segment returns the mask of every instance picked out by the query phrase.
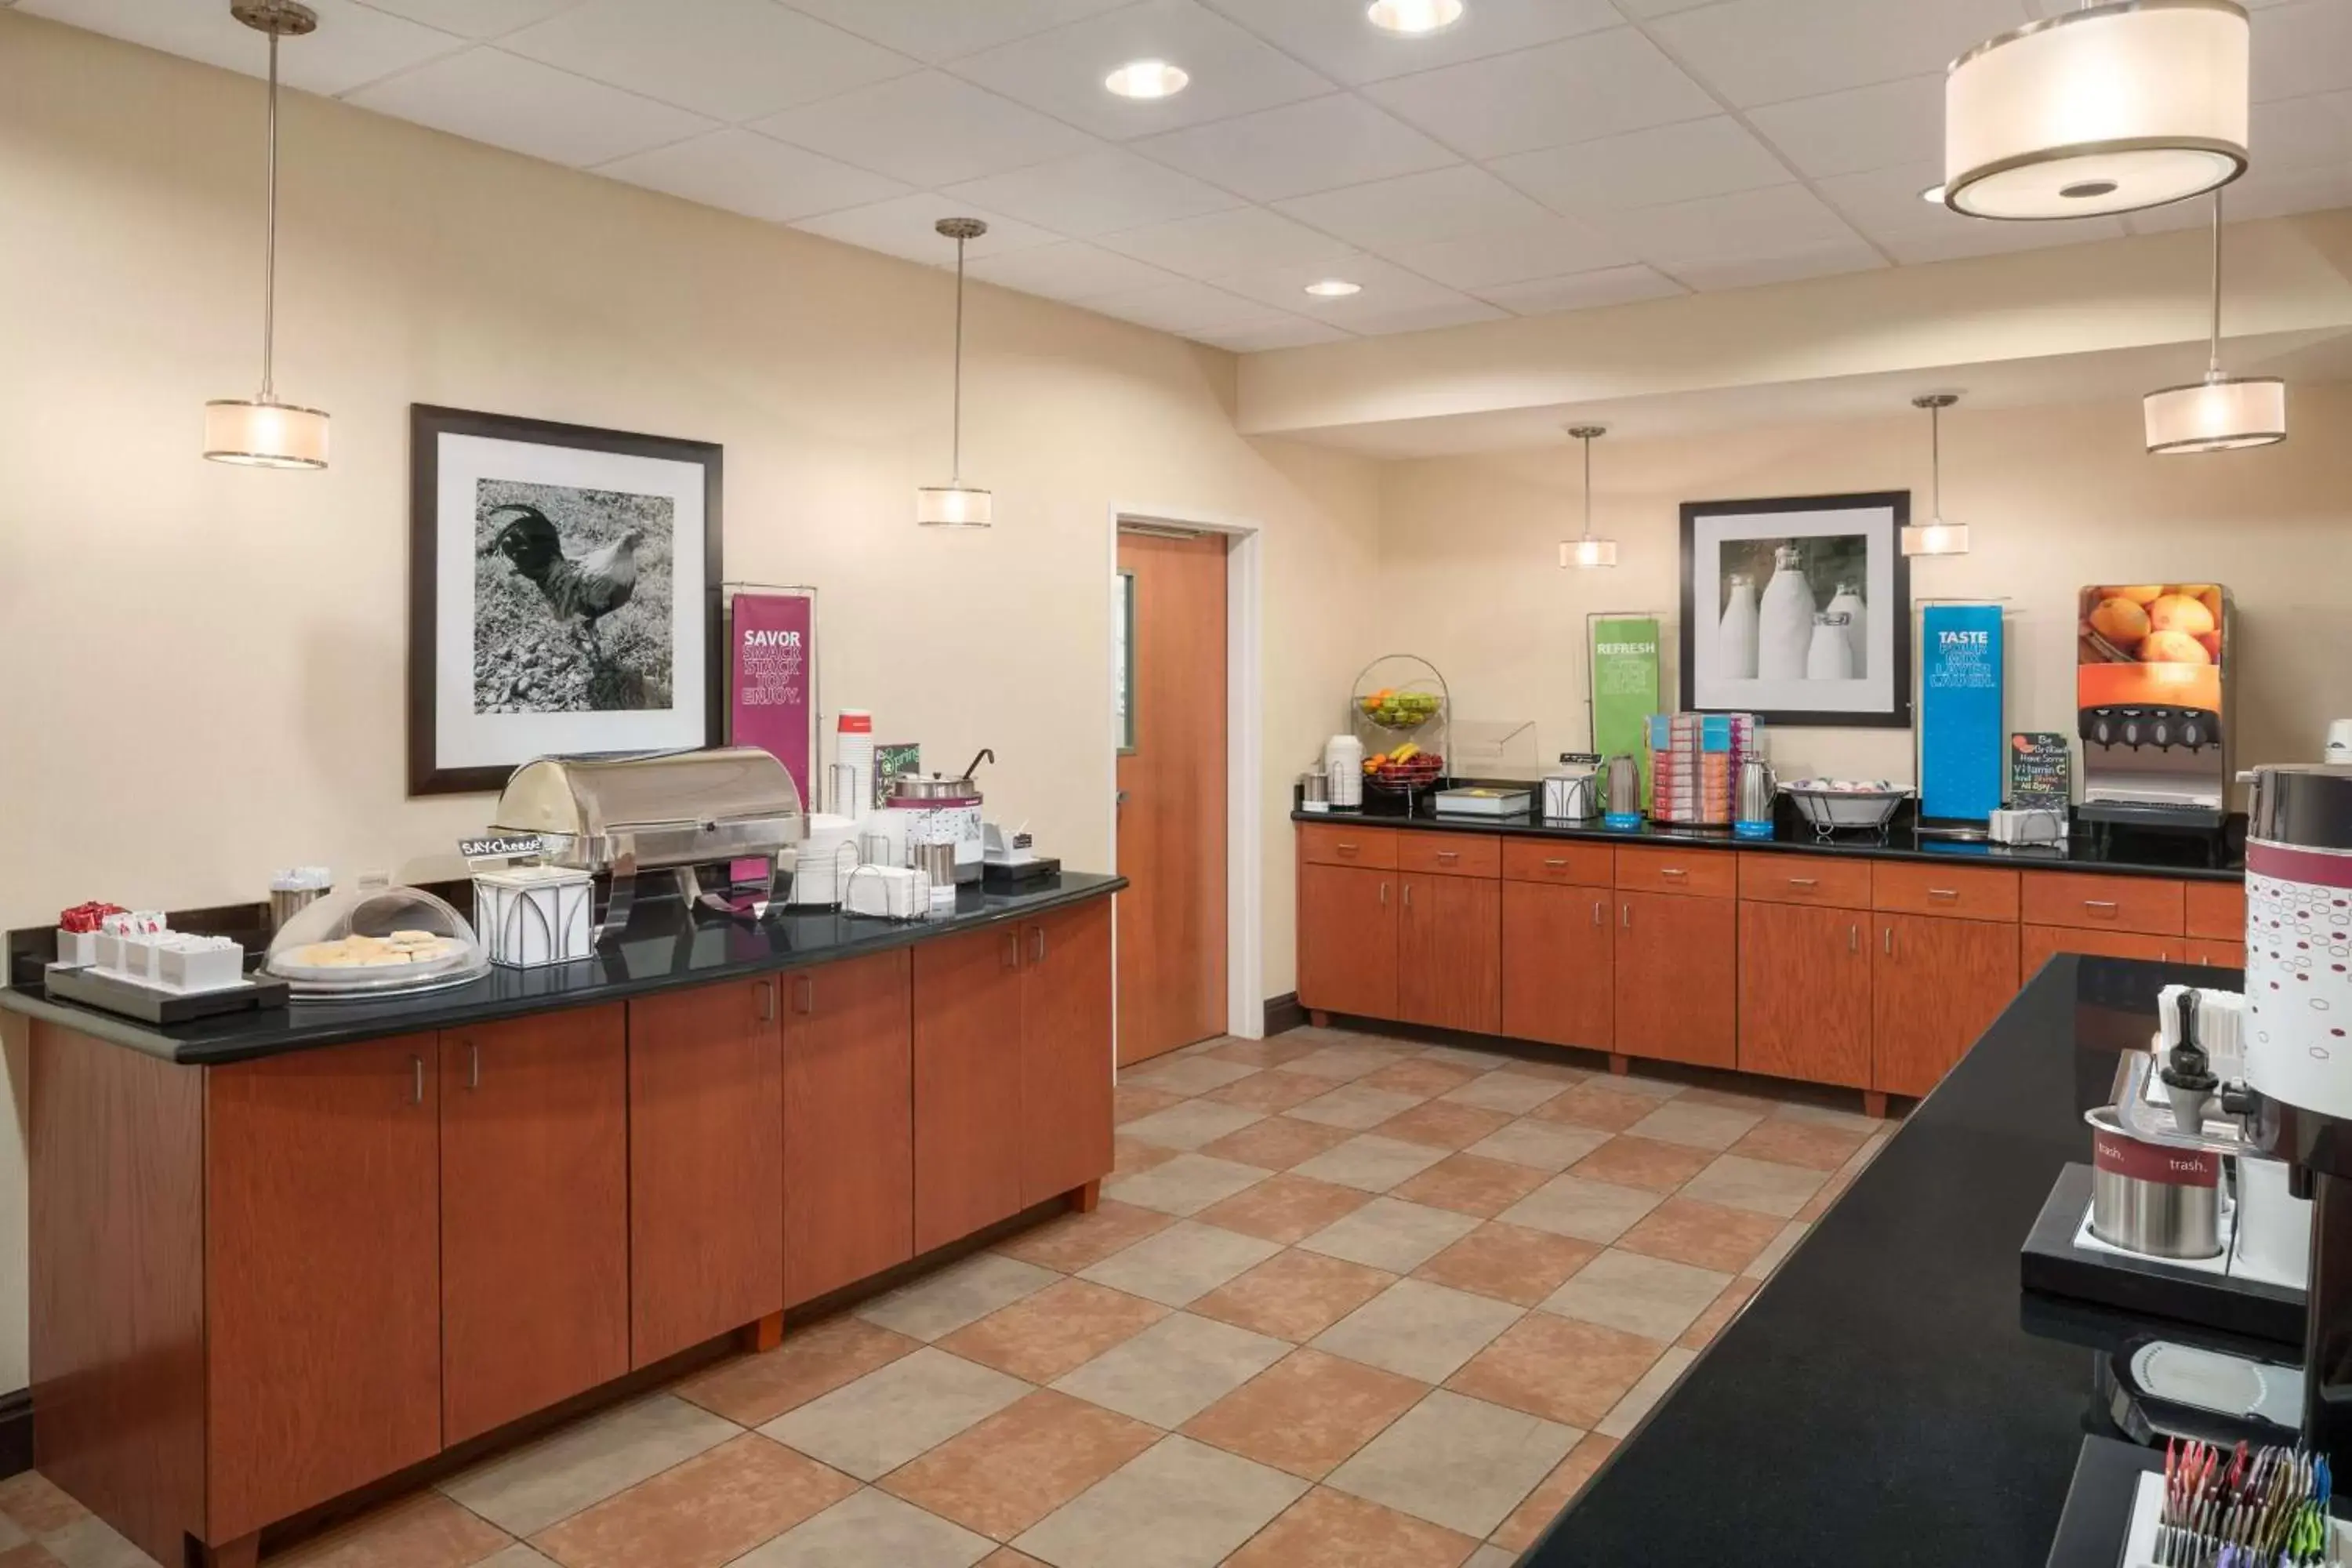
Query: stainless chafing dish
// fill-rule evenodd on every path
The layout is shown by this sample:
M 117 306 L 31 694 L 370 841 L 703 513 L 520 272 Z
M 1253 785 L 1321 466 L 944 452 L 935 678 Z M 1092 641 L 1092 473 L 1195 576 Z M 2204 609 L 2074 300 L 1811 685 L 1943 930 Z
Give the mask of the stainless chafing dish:
M 756 918 L 782 901 L 805 828 L 802 801 L 790 773 L 773 754 L 753 748 L 731 748 L 614 758 L 543 758 L 519 767 L 505 784 L 492 825 L 498 833 L 539 836 L 546 863 L 611 876 L 611 893 L 598 939 L 616 935 L 628 922 L 638 871 L 670 868 L 686 901 L 730 907 L 700 894 L 698 868 L 715 862 L 763 859 L 770 865 L 769 892 L 750 907 Z

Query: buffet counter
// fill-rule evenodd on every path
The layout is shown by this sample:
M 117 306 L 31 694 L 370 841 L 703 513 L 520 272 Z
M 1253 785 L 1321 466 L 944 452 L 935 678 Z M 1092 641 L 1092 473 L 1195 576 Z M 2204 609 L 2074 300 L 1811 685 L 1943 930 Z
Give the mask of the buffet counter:
M 646 907 L 626 938 L 593 959 L 539 971 L 501 970 L 460 990 L 362 1003 L 310 1003 L 164 1028 L 134 1024 L 23 989 L 0 993 L 0 1005 L 29 1016 L 30 1368 L 37 1468 L 158 1561 L 251 1568 L 268 1529 L 398 1477 L 408 1481 L 514 1441 L 549 1415 L 657 1379 L 730 1336 L 775 1344 L 789 1310 L 856 1289 L 1043 1205 L 1090 1207 L 1113 1162 L 1112 895 L 1120 879 L 1066 875 L 1048 889 L 1009 898 L 966 889 L 954 916 L 907 925 L 793 913 L 758 925 Z

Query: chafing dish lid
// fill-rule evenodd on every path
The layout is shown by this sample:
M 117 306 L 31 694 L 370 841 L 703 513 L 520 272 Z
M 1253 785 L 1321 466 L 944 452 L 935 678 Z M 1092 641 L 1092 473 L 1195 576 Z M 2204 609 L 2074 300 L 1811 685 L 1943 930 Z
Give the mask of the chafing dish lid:
M 499 830 L 598 837 L 616 829 L 800 816 L 802 806 L 798 791 L 783 764 L 771 753 L 755 748 L 727 748 L 611 759 L 549 757 L 523 764 L 509 777 L 499 801 L 495 824 Z

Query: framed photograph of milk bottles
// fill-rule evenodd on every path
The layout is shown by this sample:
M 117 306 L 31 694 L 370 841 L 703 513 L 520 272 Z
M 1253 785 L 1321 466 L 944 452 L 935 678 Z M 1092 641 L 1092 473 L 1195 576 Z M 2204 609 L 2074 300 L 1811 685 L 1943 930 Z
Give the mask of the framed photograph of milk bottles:
M 1912 618 L 1907 562 L 1900 551 L 1900 531 L 1909 518 L 1909 492 L 1891 492 L 1683 504 L 1680 666 L 1683 709 L 1753 712 L 1768 726 L 1902 727 L 1912 722 Z
M 719 445 L 421 405 L 412 406 L 408 757 L 410 795 L 499 789 L 515 766 L 540 756 L 695 748 L 719 743 L 727 715 L 719 599 L 722 450 Z

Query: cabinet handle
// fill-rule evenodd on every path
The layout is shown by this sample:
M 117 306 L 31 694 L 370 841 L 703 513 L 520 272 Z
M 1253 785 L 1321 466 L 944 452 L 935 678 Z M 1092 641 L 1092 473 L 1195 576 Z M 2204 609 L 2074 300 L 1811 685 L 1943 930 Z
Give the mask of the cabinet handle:
M 754 986 L 757 997 L 757 1021 L 763 1024 L 772 1023 L 775 1021 L 773 983 L 769 981 L 761 981 Z
M 1948 900 L 1957 900 L 1959 896 L 1958 890 L 1951 889 L 1929 888 L 1926 891 L 1930 898 Z
M 1031 955 L 1033 963 L 1043 963 L 1047 952 L 1047 939 L 1045 928 L 1042 923 L 1032 926 L 1033 940 Z
M 1409 910 L 1412 906 L 1412 885 L 1408 883 L 1402 885 L 1402 899 L 1403 906 Z
M 1593 923 L 1597 926 L 1605 926 L 1605 901 L 1596 901 L 1593 907 Z
M 1628 903 L 1621 906 L 1621 925 L 1625 929 L 1630 929 L 1631 923 L 1632 906 Z
M 1787 879 L 1790 886 L 1793 888 L 1812 888 L 1818 886 L 1818 879 L 1790 876 Z
M 480 1083 L 480 1055 L 478 1043 L 469 1040 L 467 1044 L 468 1055 L 468 1072 L 467 1087 L 469 1090 L 478 1089 Z
M 1449 861 L 1457 860 L 1461 858 L 1459 852 L 1448 851 L 1435 851 L 1435 858 L 1442 861 Z
M 1003 967 L 1009 970 L 1018 970 L 1021 961 L 1021 948 L 1019 929 L 1015 927 L 1007 931 L 1006 958 Z
M 793 977 L 795 987 L 794 1010 L 805 1016 L 813 1016 L 814 1011 L 814 984 L 813 973 L 803 973 Z
M 2119 905 L 2114 900 L 2081 900 L 2086 910 L 2102 910 L 2109 911 L 2116 911 Z
M 1886 955 L 1892 956 L 1895 952 L 1894 930 L 1890 925 L 1882 929 L 1883 951 Z
M 1389 885 L 1384 881 L 1379 885 L 1380 901 L 1382 907 L 1387 907 L 1389 900 Z
M 1333 848 L 1336 853 L 1346 855 L 1352 855 L 1359 852 L 1359 846 L 1353 843 L 1335 843 Z
M 1687 873 L 1685 869 L 1678 868 L 1668 867 L 1659 868 L 1660 877 L 1679 879 L 1686 877 Z
M 411 1058 L 413 1074 L 410 1101 L 411 1106 L 420 1106 L 424 1103 L 425 1092 L 425 1063 L 421 1055 L 413 1055 Z
M 1859 950 L 1859 942 L 1858 925 L 1850 925 L 1849 931 L 1849 952 L 1858 953 Z
M 1569 864 L 1565 858 L 1545 858 L 1542 863 L 1547 868 L 1563 868 Z

